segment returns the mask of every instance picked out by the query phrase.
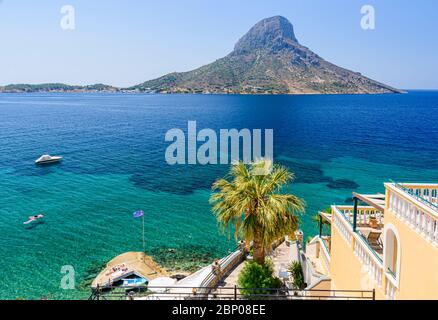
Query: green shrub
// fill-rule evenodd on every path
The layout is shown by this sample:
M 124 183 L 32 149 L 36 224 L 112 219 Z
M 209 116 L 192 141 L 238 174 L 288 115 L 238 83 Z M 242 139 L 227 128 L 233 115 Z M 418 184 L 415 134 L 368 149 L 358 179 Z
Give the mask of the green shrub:
M 240 289 L 241 293 L 245 295 L 258 294 L 273 294 L 277 292 L 270 290 L 261 290 L 264 288 L 280 288 L 283 286 L 282 281 L 278 278 L 273 276 L 273 269 L 272 264 L 267 260 L 263 266 L 253 261 L 247 261 L 244 267 L 240 273 L 238 279 L 237 283 Z M 260 290 L 248 290 L 250 289 L 254 289 L 256 288 Z
M 305 282 L 304 281 L 304 277 L 301 265 L 298 261 L 295 261 L 291 263 L 288 270 L 291 275 L 293 278 L 293 283 L 296 288 L 300 289 L 304 289 L 306 286 Z

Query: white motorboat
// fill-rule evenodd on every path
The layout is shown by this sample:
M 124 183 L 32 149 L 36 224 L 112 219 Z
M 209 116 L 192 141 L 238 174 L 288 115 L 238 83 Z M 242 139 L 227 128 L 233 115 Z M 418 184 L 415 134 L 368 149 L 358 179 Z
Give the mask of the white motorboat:
M 44 164 L 60 162 L 63 158 L 60 156 L 53 156 L 47 155 L 43 155 L 34 162 L 37 164 Z

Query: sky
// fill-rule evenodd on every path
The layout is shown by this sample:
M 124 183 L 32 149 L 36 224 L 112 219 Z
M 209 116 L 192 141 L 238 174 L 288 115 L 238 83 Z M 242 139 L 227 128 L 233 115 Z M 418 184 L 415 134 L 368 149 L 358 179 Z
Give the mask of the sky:
M 280 14 L 289 19 L 293 25 L 299 42 L 330 62 L 363 74 L 378 81 L 403 89 L 438 89 L 438 18 L 438 1 L 434 0 L 271 0 L 102 0 L 0 0 L 0 85 L 15 83 L 38 83 L 59 82 L 71 84 L 83 84 L 102 83 L 123 87 L 134 85 L 174 71 L 187 71 L 211 62 L 231 52 L 235 44 L 255 23 L 264 18 Z M 361 28 L 361 8 L 365 5 L 372 5 L 375 10 L 375 30 L 365 30 Z M 75 11 L 75 28 L 66 30 L 61 27 L 61 21 L 66 15 L 60 12 L 64 5 L 72 5 Z

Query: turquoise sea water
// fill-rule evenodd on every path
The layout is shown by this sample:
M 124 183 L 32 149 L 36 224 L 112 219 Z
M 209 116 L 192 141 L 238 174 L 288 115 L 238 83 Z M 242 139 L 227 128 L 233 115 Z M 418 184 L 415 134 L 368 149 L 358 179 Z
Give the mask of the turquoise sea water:
M 303 218 L 303 229 L 308 236 L 317 231 L 310 219 L 312 214 L 334 203 L 349 203 L 352 191 L 371 193 L 383 191 L 383 181 L 438 181 L 438 92 L 424 91 L 400 95 L 276 96 L 168 95 L 71 94 L 0 94 L 0 254 L 0 299 L 48 297 L 58 299 L 88 298 L 89 292 L 87 282 L 105 262 L 121 252 L 141 249 L 141 220 L 132 219 L 132 212 L 141 209 L 145 211 L 146 252 L 170 267 L 177 261 L 185 266 L 223 256 L 235 247 L 234 241 L 218 230 L 208 202 L 212 182 L 227 172 L 228 166 L 168 166 L 164 157 L 167 144 L 164 140 L 165 132 L 173 127 L 187 130 L 187 121 L 196 120 L 199 129 L 274 128 L 274 147 L 275 161 L 284 164 L 296 173 L 297 180 L 289 189 L 307 201 L 307 213 Z M 76 290 L 60 290 L 62 265 L 72 265 L 76 272 Z M 38 168 L 32 162 L 43 153 L 61 154 L 66 159 L 59 165 Z M 43 223 L 26 228 L 22 223 L 29 216 L 43 211 L 46 216 Z

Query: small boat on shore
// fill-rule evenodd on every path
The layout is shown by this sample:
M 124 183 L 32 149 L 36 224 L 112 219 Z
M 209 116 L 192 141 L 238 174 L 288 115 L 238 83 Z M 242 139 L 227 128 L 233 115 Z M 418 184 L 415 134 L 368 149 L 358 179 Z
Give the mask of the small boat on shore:
M 35 161 L 35 164 L 40 165 L 52 163 L 56 163 L 61 161 L 64 158 L 61 156 L 57 156 L 43 155 Z
M 147 280 L 141 277 L 136 277 L 132 278 L 122 279 L 123 283 L 121 286 L 124 287 L 132 287 L 141 286 L 147 284 L 148 282 Z

